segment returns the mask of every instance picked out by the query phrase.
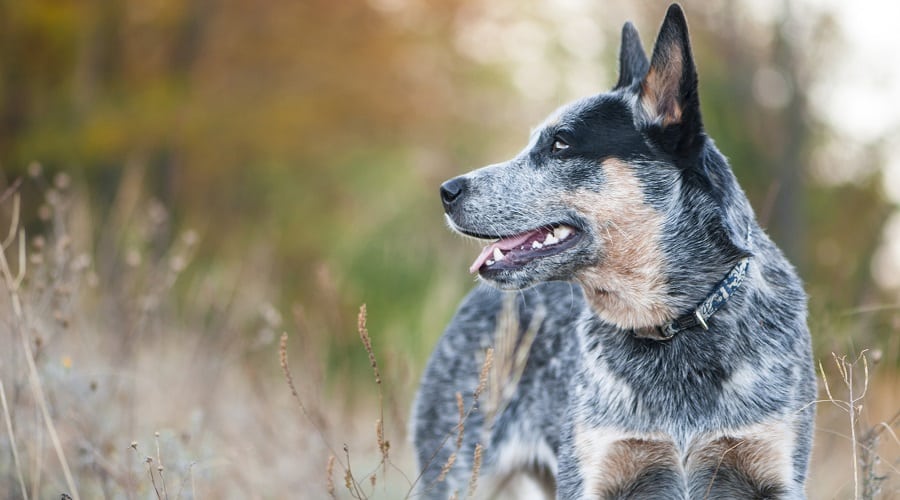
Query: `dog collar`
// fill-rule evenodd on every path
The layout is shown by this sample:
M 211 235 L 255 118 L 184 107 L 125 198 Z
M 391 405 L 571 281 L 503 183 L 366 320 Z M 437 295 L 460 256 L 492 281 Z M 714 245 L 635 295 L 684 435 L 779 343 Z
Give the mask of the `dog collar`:
M 705 330 L 709 330 L 708 321 L 736 293 L 745 279 L 750 261 L 750 256 L 741 259 L 717 286 L 710 295 L 691 312 L 680 317 L 660 327 L 655 327 L 647 329 L 635 330 L 635 336 L 660 340 L 669 340 L 679 332 L 700 326 Z

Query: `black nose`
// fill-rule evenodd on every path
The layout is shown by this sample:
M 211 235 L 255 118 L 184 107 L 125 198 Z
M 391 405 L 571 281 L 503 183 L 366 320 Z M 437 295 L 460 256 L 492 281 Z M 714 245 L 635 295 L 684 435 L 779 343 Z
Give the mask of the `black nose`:
M 459 177 L 447 181 L 441 185 L 440 192 L 443 206 L 446 212 L 450 211 L 455 201 L 459 199 L 465 190 L 466 184 L 466 179 Z

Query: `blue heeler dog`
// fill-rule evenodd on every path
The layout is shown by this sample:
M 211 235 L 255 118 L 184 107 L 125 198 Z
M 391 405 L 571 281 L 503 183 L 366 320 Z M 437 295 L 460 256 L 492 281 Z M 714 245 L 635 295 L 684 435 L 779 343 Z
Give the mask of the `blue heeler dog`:
M 479 285 L 465 300 L 430 358 L 414 407 L 414 439 L 422 474 L 419 493 L 430 499 L 467 494 L 477 445 L 481 449 L 479 494 L 493 496 L 513 477 L 537 478 L 545 493 L 560 498 L 712 499 L 803 498 L 811 445 L 816 387 L 806 315 L 806 297 L 794 269 L 760 227 L 725 158 L 705 133 L 701 121 L 696 71 L 682 9 L 672 4 L 661 27 L 650 62 L 631 23 L 623 26 L 619 81 L 612 90 L 561 107 L 531 134 L 528 146 L 515 158 L 451 179 L 440 187 L 449 226 L 460 233 L 489 242 L 470 268 L 494 288 Z M 494 415 L 480 407 L 469 415 L 458 443 L 458 391 L 470 405 L 485 356 L 503 316 L 505 295 L 518 317 L 518 343 L 531 334 L 530 351 L 519 376 L 493 389 L 508 393 Z

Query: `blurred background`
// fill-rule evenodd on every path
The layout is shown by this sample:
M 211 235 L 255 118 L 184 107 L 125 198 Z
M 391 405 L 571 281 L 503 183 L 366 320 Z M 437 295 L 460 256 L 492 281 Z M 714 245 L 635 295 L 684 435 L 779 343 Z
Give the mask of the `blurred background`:
M 436 189 L 444 179 L 510 157 L 524 145 L 531 126 L 568 100 L 609 89 L 615 82 L 619 31 L 626 20 L 635 22 L 649 51 L 668 3 L 651 1 L 423 0 L 268 1 L 232 0 L 0 0 L 0 236 L 17 220 L 24 230 L 22 251 L 12 232 L 6 251 L 14 274 L 21 255 L 28 268 L 19 291 L 26 306 L 21 319 L 3 298 L 0 367 L 11 431 L 0 435 L 0 496 L 21 497 L 19 476 L 32 497 L 57 496 L 74 482 L 85 497 L 154 498 L 161 482 L 190 496 L 322 498 L 327 495 L 327 457 L 346 443 L 362 463 L 380 463 L 373 422 L 380 417 L 392 439 L 396 471 L 385 468 L 368 497 L 399 498 L 416 476 L 404 435 L 408 409 L 418 378 L 437 337 L 474 280 L 465 271 L 478 249 L 446 230 Z M 861 433 L 890 419 L 900 405 L 900 308 L 900 61 L 899 4 L 802 0 L 726 1 L 684 1 L 700 76 L 705 127 L 729 159 L 763 225 L 798 267 L 810 295 L 810 321 L 817 353 L 834 387 L 844 385 L 831 354 L 846 355 L 877 394 L 855 404 Z M 810 493 L 813 498 L 852 498 L 866 486 L 855 478 L 847 410 L 831 401 L 822 405 Z M 899 440 L 886 430 L 881 441 L 858 445 L 883 458 L 866 476 L 885 499 L 897 494 Z M 367 303 L 368 327 L 384 380 L 376 386 L 356 325 L 360 304 Z M 278 339 L 289 333 L 287 351 L 304 411 L 298 408 L 280 374 Z M 55 432 L 40 408 L 49 405 Z

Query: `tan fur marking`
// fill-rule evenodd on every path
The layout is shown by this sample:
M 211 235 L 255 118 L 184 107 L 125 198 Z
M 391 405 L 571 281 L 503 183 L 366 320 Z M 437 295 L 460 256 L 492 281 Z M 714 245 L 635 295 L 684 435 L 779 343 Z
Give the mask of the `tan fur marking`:
M 765 485 L 787 485 L 793 481 L 793 469 L 792 452 L 794 445 L 794 432 L 789 422 L 777 422 L 771 424 L 754 426 L 695 444 L 688 453 L 687 466 L 689 473 L 709 469 L 716 471 L 727 469 L 736 470 L 756 484 Z
M 679 471 L 680 465 L 673 442 L 637 439 L 627 439 L 615 443 L 611 450 L 603 471 L 607 484 L 600 483 L 596 485 L 595 495 L 599 498 L 607 498 L 612 496 L 620 489 L 636 481 L 650 468 L 665 468 Z
M 641 106 L 651 121 L 660 120 L 663 126 L 667 126 L 681 122 L 682 110 L 678 101 L 678 97 L 680 90 L 680 82 L 683 69 L 683 56 L 681 50 L 671 46 L 667 51 L 666 58 L 659 69 L 660 64 L 655 64 L 651 67 L 642 84 L 641 101 Z
M 578 271 L 576 278 L 583 286 L 589 302 L 601 318 L 625 329 L 645 328 L 662 324 L 674 317 L 672 309 L 667 305 L 666 280 L 660 243 L 662 215 L 643 202 L 644 195 L 637 180 L 628 165 L 618 160 L 609 160 L 602 162 L 607 184 L 601 193 L 584 190 L 575 193 L 562 200 L 588 217 L 596 235 L 601 239 L 598 265 Z
M 586 430 L 577 425 L 575 435 L 576 447 L 584 485 L 584 496 L 591 498 L 607 498 L 617 490 L 634 482 L 650 467 L 669 467 L 675 470 L 680 470 L 680 462 L 674 444 L 661 435 L 633 436 L 611 428 L 603 428 Z

